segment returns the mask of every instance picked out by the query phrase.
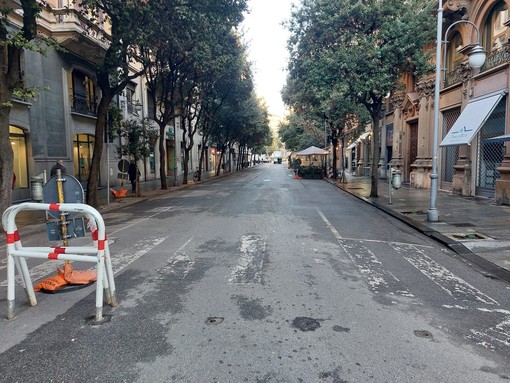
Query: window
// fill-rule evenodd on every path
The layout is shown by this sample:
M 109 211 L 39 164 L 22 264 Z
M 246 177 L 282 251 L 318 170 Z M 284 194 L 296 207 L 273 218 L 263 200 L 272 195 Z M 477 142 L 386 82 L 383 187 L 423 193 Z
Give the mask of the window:
M 133 114 L 135 111 L 135 105 L 134 107 L 135 101 L 135 92 L 134 88 L 128 87 L 127 87 L 125 93 L 126 91 L 126 97 L 127 109 L 128 113 Z
M 27 154 L 26 138 L 23 130 L 19 128 L 13 126 L 9 126 L 9 137 L 14 156 L 13 159 L 13 189 L 28 188 Z
M 461 34 L 457 32 L 455 32 L 447 46 L 446 61 L 446 67 L 448 72 L 455 70 L 459 66 L 463 59 L 463 55 L 459 51 L 463 45 Z
M 490 52 L 494 51 L 502 47 L 507 42 L 507 28 L 504 24 L 508 19 L 508 7 L 504 1 L 499 1 L 489 14 L 485 24 L 484 37 L 485 48 Z
M 94 136 L 86 134 L 79 134 L 74 137 L 73 143 L 73 152 L 74 172 L 77 179 L 81 182 L 86 182 L 89 175 L 90 165 L 93 153 L 95 140 Z
M 71 110 L 76 113 L 91 115 L 95 116 L 97 107 L 96 101 L 94 81 L 87 75 L 79 70 L 75 69 L 69 73 L 70 95 Z

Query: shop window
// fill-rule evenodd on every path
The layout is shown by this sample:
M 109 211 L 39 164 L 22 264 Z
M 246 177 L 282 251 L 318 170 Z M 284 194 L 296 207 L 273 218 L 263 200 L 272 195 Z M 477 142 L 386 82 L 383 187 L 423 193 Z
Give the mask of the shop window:
M 507 28 L 504 23 L 508 20 L 508 7 L 505 1 L 499 1 L 492 9 L 489 14 L 486 21 L 484 31 L 484 48 L 490 52 L 497 50 L 503 46 L 507 41 Z
M 71 72 L 69 72 L 70 100 L 71 108 L 73 112 L 82 114 L 95 116 L 97 108 L 95 89 L 95 84 L 92 78 L 79 70 L 75 69 Z
M 86 182 L 88 178 L 89 174 L 91 161 L 93 154 L 95 140 L 94 136 L 86 134 L 79 134 L 75 136 L 73 143 L 73 152 L 74 172 L 77 179 L 81 182 Z
M 27 152 L 26 140 L 26 136 L 23 130 L 13 126 L 9 126 L 9 137 L 13 153 L 13 188 L 15 189 L 28 188 Z

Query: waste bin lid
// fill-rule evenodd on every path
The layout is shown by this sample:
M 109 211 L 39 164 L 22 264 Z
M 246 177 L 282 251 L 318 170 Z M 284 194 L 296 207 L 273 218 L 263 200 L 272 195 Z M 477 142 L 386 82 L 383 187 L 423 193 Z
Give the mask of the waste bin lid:
M 44 177 L 42 176 L 34 176 L 30 178 L 32 180 L 30 181 L 37 182 L 42 182 L 44 181 Z
M 64 199 L 64 203 L 84 203 L 84 192 L 81 183 L 74 177 L 65 173 L 62 177 L 66 180 L 63 183 Z M 55 175 L 50 178 L 43 188 L 43 202 L 51 204 L 54 203 L 59 203 L 57 183 L 57 176 Z M 60 218 L 60 212 L 56 211 L 48 211 L 49 215 L 56 219 Z M 70 219 L 78 213 L 70 212 L 68 216 Z

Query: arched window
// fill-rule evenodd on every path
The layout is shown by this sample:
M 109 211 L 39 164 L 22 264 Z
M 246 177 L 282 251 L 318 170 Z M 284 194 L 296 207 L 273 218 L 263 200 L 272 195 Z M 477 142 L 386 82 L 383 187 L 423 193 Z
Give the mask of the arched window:
M 463 54 L 459 53 L 459 49 L 463 46 L 462 36 L 459 32 L 455 32 L 452 36 L 447 46 L 446 59 L 446 64 L 447 72 L 450 72 L 456 69 L 461 63 L 463 59 Z
M 508 19 L 508 7 L 505 1 L 499 1 L 492 9 L 488 15 L 484 29 L 484 47 L 487 51 L 491 52 L 500 48 L 507 42 L 507 28 L 504 24 Z
M 13 151 L 14 158 L 13 159 L 13 188 L 16 189 L 24 188 L 28 188 L 27 154 L 26 137 L 24 131 L 21 129 L 13 126 L 9 126 L 9 137 Z
M 91 160 L 92 158 L 95 140 L 94 136 L 86 134 L 79 134 L 75 136 L 73 143 L 73 152 L 74 172 L 77 179 L 81 182 L 86 182 L 89 174 Z

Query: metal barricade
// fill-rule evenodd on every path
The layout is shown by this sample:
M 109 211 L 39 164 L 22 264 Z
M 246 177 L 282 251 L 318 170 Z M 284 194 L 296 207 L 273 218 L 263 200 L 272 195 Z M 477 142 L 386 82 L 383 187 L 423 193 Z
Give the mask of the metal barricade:
M 29 202 L 11 206 L 2 214 L 2 224 L 6 232 L 7 242 L 7 319 L 13 319 L 15 315 L 15 268 L 18 272 L 30 306 L 35 306 L 37 302 L 27 264 L 26 258 L 77 261 L 97 264 L 96 271 L 97 278 L 96 283 L 95 322 L 100 323 L 103 319 L 103 289 L 105 293 L 107 303 L 114 307 L 118 305 L 117 300 L 112 266 L 104 221 L 97 210 L 86 204 L 70 203 L 59 204 L 33 203 Z M 76 247 L 67 246 L 59 247 L 23 247 L 15 221 L 17 213 L 24 210 L 31 210 L 54 211 L 65 213 L 73 212 L 82 214 L 88 219 L 94 246 Z

